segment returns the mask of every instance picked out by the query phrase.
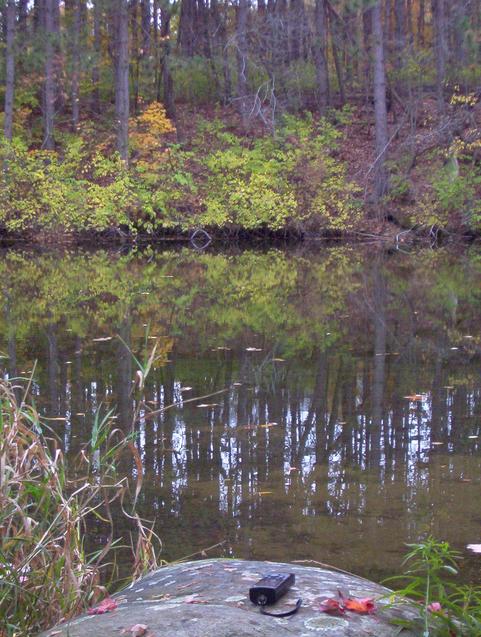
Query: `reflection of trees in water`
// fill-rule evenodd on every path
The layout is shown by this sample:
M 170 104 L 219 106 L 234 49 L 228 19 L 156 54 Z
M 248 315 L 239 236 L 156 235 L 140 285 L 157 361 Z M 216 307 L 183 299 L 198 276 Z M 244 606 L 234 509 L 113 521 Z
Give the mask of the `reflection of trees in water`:
M 363 269 L 360 260 L 340 251 L 310 264 L 304 259 L 245 257 L 228 261 L 217 255 L 202 255 L 202 265 L 186 260 L 171 261 L 167 273 L 178 271 L 176 280 L 162 278 L 166 268 L 150 266 L 149 275 L 123 271 L 127 284 L 114 290 L 117 279 L 104 271 L 96 293 L 79 308 L 66 302 L 65 317 L 54 307 L 27 326 L 9 290 L 5 290 L 3 319 L 10 327 L 0 348 L 11 351 L 10 367 L 38 357 L 38 402 L 53 415 L 68 416 L 67 426 L 57 425 L 72 453 L 88 440 L 93 413 L 99 403 L 118 406 L 119 426 L 128 429 L 134 400 L 132 359 L 124 345 L 114 340 L 93 345 L 93 337 L 118 333 L 132 349 L 140 348 L 141 324 L 150 322 L 154 334 L 175 334 L 176 340 L 169 362 L 150 374 L 146 392 L 147 408 L 157 408 L 230 386 L 229 391 L 212 399 L 218 406 L 202 409 L 190 403 L 150 418 L 141 413 L 138 441 L 146 473 L 142 505 L 145 518 L 157 518 L 158 530 L 171 554 L 177 556 L 226 538 L 245 556 L 319 558 L 348 544 L 350 559 L 363 543 L 374 556 L 390 537 L 395 546 L 428 530 L 441 533 L 453 514 L 465 519 L 468 534 L 475 504 L 470 483 L 459 482 L 480 474 L 479 443 L 467 436 L 478 434 L 481 411 L 479 369 L 479 303 L 470 294 L 476 274 L 451 279 L 449 295 L 436 288 L 449 274 L 401 258 L 390 262 L 378 255 Z M 449 349 L 470 331 L 475 337 L 456 351 Z M 158 286 L 157 294 L 138 295 L 149 285 Z M 423 400 L 406 400 L 407 395 L 425 392 Z M 245 351 L 252 344 L 263 348 L 260 352 Z M 137 291 L 124 299 L 124 288 Z M 264 277 L 259 268 L 275 270 Z M 220 345 L 233 349 L 211 351 Z M 239 266 L 243 258 L 248 274 Z

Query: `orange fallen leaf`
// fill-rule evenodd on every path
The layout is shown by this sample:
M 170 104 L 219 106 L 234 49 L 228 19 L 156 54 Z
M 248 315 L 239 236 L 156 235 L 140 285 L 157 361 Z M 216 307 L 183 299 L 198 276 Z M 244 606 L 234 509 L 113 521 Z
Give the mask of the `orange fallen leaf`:
M 88 609 L 88 615 L 97 615 L 106 613 L 116 609 L 118 605 L 117 601 L 107 596 L 97 607 Z
M 339 600 L 332 598 L 325 599 L 321 602 L 320 609 L 323 612 L 344 614 L 347 610 L 358 614 L 369 614 L 374 613 L 376 609 L 374 601 L 372 598 L 350 598 L 343 595 L 342 591 L 338 591 L 339 596 Z
M 327 598 L 321 602 L 320 608 L 321 612 L 333 613 L 337 613 L 344 614 L 345 610 L 343 605 L 341 601 L 336 600 L 332 598 Z
M 349 598 L 344 600 L 344 609 L 360 614 L 370 614 L 375 612 L 375 606 L 373 598 L 362 598 L 358 599 L 354 598 Z

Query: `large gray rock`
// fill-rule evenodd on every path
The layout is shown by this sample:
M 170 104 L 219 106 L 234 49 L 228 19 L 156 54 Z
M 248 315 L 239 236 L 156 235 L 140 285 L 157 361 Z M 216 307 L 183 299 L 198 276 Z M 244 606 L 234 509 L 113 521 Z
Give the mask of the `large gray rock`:
M 218 637 L 280 637 L 284 636 L 313 637 L 320 635 L 343 637 L 395 637 L 401 633 L 404 637 L 414 634 L 393 625 L 390 621 L 395 617 L 412 617 L 412 610 L 408 607 L 393 608 L 386 597 L 388 590 L 367 580 L 344 573 L 321 568 L 280 563 L 219 559 L 212 559 L 164 567 L 144 577 L 114 596 L 118 603 L 118 608 L 103 615 L 84 615 L 44 633 L 44 637 L 132 637 L 130 630 L 136 623 L 149 626 L 145 637 Z M 302 597 L 303 604 L 297 615 L 282 619 L 265 616 L 248 600 L 248 588 L 268 572 L 296 574 L 296 586 L 273 607 L 269 607 L 274 613 L 292 609 L 298 597 Z M 361 615 L 349 612 L 342 616 L 333 616 L 319 611 L 320 602 L 327 597 L 336 597 L 338 589 L 354 597 L 372 597 L 376 599 L 377 610 L 375 614 Z

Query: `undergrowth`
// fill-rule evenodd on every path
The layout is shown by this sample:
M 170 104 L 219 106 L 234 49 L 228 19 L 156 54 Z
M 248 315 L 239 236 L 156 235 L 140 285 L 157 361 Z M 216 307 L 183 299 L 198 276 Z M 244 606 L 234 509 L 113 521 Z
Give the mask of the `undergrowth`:
M 259 230 L 304 232 L 329 231 L 349 231 L 360 221 L 361 209 L 354 199 L 359 189 L 347 179 L 346 164 L 335 156 L 342 133 L 326 118 L 316 120 L 309 114 L 302 117 L 284 116 L 275 135 L 257 134 L 251 137 L 241 136 L 218 120 L 206 121 L 199 118 L 189 140 L 179 145 L 175 138 L 175 129 L 161 104 L 153 103 L 130 122 L 130 162 L 128 167 L 114 151 L 114 137 L 109 133 L 94 130 L 87 122 L 81 126 L 78 135 L 65 133 L 57 151 L 46 151 L 37 148 L 28 140 L 16 136 L 10 144 L 4 140 L 0 143 L 0 160 L 4 167 L 0 192 L 0 228 L 8 233 L 69 232 L 116 230 L 123 233 L 150 235 L 168 230 L 187 231 L 200 227 L 221 228 L 230 232 Z M 350 117 L 346 110 L 338 115 L 345 123 Z

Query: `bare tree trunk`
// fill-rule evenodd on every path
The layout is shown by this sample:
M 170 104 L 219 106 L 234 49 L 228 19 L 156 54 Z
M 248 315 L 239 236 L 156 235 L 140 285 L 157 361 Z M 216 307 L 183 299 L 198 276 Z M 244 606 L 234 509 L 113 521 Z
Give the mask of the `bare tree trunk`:
M 237 91 L 238 107 L 242 120 L 243 126 L 246 127 L 248 117 L 247 108 L 247 57 L 248 53 L 247 48 L 247 26 L 248 0 L 239 0 L 237 11 L 236 35 L 237 39 Z
M 54 4 L 55 0 L 44 0 L 45 49 L 45 70 L 43 114 L 44 136 L 42 147 L 48 150 L 52 150 L 55 148 L 54 129 L 55 107 L 56 95 L 54 53 L 54 43 L 53 41 L 55 32 L 54 15 Z
M 115 108 L 117 128 L 117 149 L 122 159 L 127 162 L 128 160 L 128 140 L 129 132 L 128 128 L 129 110 L 129 68 L 128 23 L 129 17 L 127 0 L 118 0 L 116 16 L 116 44 L 115 85 Z
M 406 29 L 405 0 L 394 0 L 395 26 L 395 56 L 396 84 L 399 95 L 403 93 L 403 84 L 400 75 L 403 69 L 406 43 L 405 34 Z
M 92 109 L 96 114 L 100 113 L 100 64 L 102 52 L 101 51 L 101 4 L 100 6 L 101 0 L 93 0 L 93 26 L 94 48 L 95 56 L 92 71 L 92 81 L 93 85 L 92 100 Z
M 377 200 L 386 194 L 388 187 L 388 177 L 385 162 L 388 140 L 386 96 L 386 84 L 383 39 L 383 32 L 380 1 L 379 1 L 371 8 L 373 43 L 374 87 L 375 129 L 375 151 L 376 155 L 375 186 L 375 196 Z
M 195 4 L 195 0 L 182 0 L 181 2 L 178 33 L 178 44 L 181 52 L 185 55 L 191 57 L 194 55 L 195 35 L 195 18 L 196 11 Z
M 461 71 L 462 67 L 465 66 L 467 59 L 465 41 L 465 29 L 466 11 L 465 0 L 455 0 L 453 7 L 453 50 L 452 48 L 454 66 Z
M 4 118 L 4 135 L 6 139 L 11 141 L 13 133 L 13 110 L 15 82 L 15 48 L 14 44 L 15 38 L 15 0 L 8 0 L 6 11 L 6 48 L 5 93 Z
M 72 72 L 71 89 L 72 111 L 72 126 L 74 133 L 77 129 L 80 115 L 79 98 L 80 64 L 80 46 L 81 18 L 81 0 L 73 0 L 72 41 Z
M 164 103 L 167 115 L 171 119 L 175 119 L 175 111 L 174 92 L 173 81 L 170 69 L 170 54 L 171 50 L 170 41 L 170 25 L 171 17 L 169 9 L 162 9 L 161 10 L 162 23 L 161 30 L 161 36 L 163 49 L 162 68 L 163 92 Z
M 137 114 L 138 110 L 139 91 L 140 69 L 140 58 L 139 33 L 138 15 L 139 13 L 139 0 L 130 0 L 128 7 L 130 14 L 131 40 L 131 49 L 130 58 L 132 61 L 133 89 L 133 102 L 134 114 Z
M 304 5 L 302 0 L 290 0 L 288 15 L 289 49 L 289 60 L 290 62 L 298 60 L 301 56 L 302 33 Z
M 18 9 L 18 31 L 21 37 L 22 43 L 24 42 L 27 34 L 27 27 L 28 5 L 28 0 L 19 0 Z
M 419 8 L 417 33 L 418 37 L 418 42 L 419 46 L 423 47 L 425 43 L 425 0 L 419 0 Z
M 142 36 L 141 40 L 142 44 L 142 56 L 149 56 L 151 43 L 150 33 L 151 17 L 150 0 L 141 0 L 141 24 Z
M 316 0 L 315 5 L 315 28 L 314 55 L 318 93 L 318 106 L 320 111 L 323 112 L 329 104 L 330 99 L 329 82 L 327 59 L 327 43 L 326 8 L 324 0 Z
M 331 11 L 329 23 L 330 25 L 331 40 L 333 57 L 337 76 L 339 89 L 340 105 L 343 106 L 346 100 L 345 95 L 345 90 L 343 74 L 343 66 L 341 63 L 339 52 L 339 41 L 340 39 L 339 34 L 338 21 Z
M 444 93 L 444 87 L 446 72 L 447 44 L 446 39 L 445 0 L 432 0 L 432 7 L 434 22 L 434 50 L 436 61 L 436 86 L 438 109 L 439 114 L 443 114 L 445 110 Z
M 215 32 L 217 36 L 218 46 L 220 49 L 220 54 L 222 61 L 222 68 L 224 84 L 223 89 L 223 93 L 224 103 L 226 104 L 230 101 L 232 93 L 232 86 L 231 73 L 229 61 L 227 41 L 227 36 L 225 15 L 221 14 L 217 0 L 211 0 L 211 6 L 214 22 Z

